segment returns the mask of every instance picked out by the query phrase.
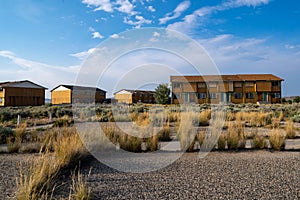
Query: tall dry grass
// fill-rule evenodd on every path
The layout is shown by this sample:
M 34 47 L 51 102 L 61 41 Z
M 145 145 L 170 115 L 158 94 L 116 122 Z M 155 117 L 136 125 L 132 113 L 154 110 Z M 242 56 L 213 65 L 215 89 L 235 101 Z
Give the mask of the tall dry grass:
M 252 145 L 253 143 L 253 148 L 259 149 L 263 149 L 265 148 L 267 144 L 266 145 L 266 140 L 264 136 L 261 134 L 259 134 L 257 128 L 256 128 L 254 133 L 253 136 Z
M 55 187 L 56 178 L 63 169 L 66 169 L 77 165 L 80 159 L 87 155 L 87 153 L 82 143 L 78 134 L 74 128 L 70 129 L 65 128 L 59 132 L 55 141 L 53 145 L 54 153 L 52 153 L 46 149 L 44 153 L 40 152 L 40 157 L 30 163 L 28 172 L 24 171 L 20 171 L 20 176 L 17 180 L 17 184 L 18 188 L 17 193 L 17 200 L 24 200 L 47 199 Z
M 286 138 L 289 139 L 294 139 L 296 135 L 296 131 L 294 126 L 294 122 L 291 120 L 290 120 L 286 122 L 286 126 L 285 128 L 286 134 Z
M 199 125 L 202 126 L 207 126 L 209 125 L 209 121 L 211 118 L 211 111 L 210 109 L 206 109 L 206 110 L 200 112 L 199 119 Z
M 59 170 L 59 165 L 56 161 L 55 157 L 50 154 L 43 154 L 35 160 L 31 161 L 31 165 L 30 163 L 28 172 L 20 170 L 20 175 L 17 179 L 17 191 L 16 198 L 19 200 L 30 200 L 47 199 L 50 193 L 52 193 L 55 188 L 55 181 L 57 177 Z
M 90 189 L 87 185 L 87 181 L 80 172 L 81 171 L 78 171 L 77 176 L 76 178 L 75 172 L 73 172 L 72 177 L 72 182 L 71 189 L 69 197 L 69 200 L 88 200 L 92 199 L 92 195 L 91 188 Z M 89 173 L 88 177 L 90 175 L 91 171 L 91 169 Z
M 237 121 L 233 123 L 231 123 L 228 125 L 227 138 L 227 143 L 228 149 L 240 149 L 245 148 L 246 142 L 246 135 L 244 130 L 244 126 L 242 122 L 241 121 Z
M 195 129 L 193 125 L 194 122 L 193 121 L 195 118 L 195 113 L 191 111 L 187 112 L 182 112 L 181 115 L 181 119 L 180 124 L 177 131 L 177 137 L 178 137 L 180 141 L 181 150 L 189 152 L 194 150 L 195 141 L 196 137 L 196 133 Z
M 283 134 L 281 129 L 277 128 L 278 129 L 274 129 L 270 132 L 269 136 L 269 140 L 271 148 L 273 148 L 275 150 L 283 150 L 285 147 L 285 135 Z

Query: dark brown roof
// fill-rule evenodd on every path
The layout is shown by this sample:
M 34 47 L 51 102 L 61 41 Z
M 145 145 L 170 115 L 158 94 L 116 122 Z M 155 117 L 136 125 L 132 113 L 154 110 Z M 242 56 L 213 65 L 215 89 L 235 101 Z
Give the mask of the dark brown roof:
M 34 85 L 41 88 L 47 89 L 47 88 L 32 82 L 32 81 L 27 80 L 23 80 L 21 81 L 14 81 L 10 82 L 10 81 L 5 82 L 1 82 L 0 85 L 1 88 L 10 87 L 18 87 L 14 85 L 19 84 L 26 83 L 26 82 Z
M 220 81 L 255 81 L 259 80 L 274 81 L 283 81 L 283 79 L 271 74 L 238 74 L 234 75 L 214 75 L 194 76 L 170 76 L 171 82 L 201 82 Z
M 67 88 L 71 90 L 93 90 L 97 91 L 104 92 L 106 93 L 107 92 L 99 88 L 95 87 L 80 86 L 74 85 L 68 85 L 62 84 L 60 85 L 59 85 L 51 90 L 51 92 L 58 88 L 58 87 L 62 86 Z

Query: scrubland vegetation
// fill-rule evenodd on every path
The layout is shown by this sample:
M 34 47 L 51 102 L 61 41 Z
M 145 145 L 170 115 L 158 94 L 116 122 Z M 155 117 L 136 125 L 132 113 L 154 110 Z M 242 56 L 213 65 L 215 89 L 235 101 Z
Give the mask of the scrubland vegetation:
M 161 106 L 155 105 L 138 104 L 127 107 L 123 105 L 106 105 L 86 106 L 81 109 L 73 109 L 69 106 L 51 106 L 12 108 L 0 108 L 0 152 L 13 153 L 38 153 L 36 157 L 26 162 L 25 166 L 21 166 L 20 175 L 17 179 L 17 199 L 50 199 L 59 186 L 56 182 L 59 176 L 66 172 L 70 174 L 70 199 L 88 199 L 92 198 L 92 192 L 86 183 L 86 178 L 80 174 L 79 165 L 80 161 L 85 159 L 89 154 L 87 149 L 105 149 L 116 150 L 121 149 L 135 153 L 144 152 L 152 152 L 160 149 L 163 142 L 178 141 L 182 151 L 191 152 L 198 150 L 238 151 L 246 148 L 247 140 L 252 149 L 272 149 L 278 151 L 285 149 L 286 139 L 295 139 L 299 130 L 296 125 L 300 122 L 300 104 L 264 105 L 243 104 L 237 105 L 227 105 L 217 109 L 217 105 L 165 105 Z M 84 134 L 78 134 L 73 122 L 83 122 L 94 123 L 99 122 L 103 135 L 98 137 L 95 131 L 89 126 Z M 118 123 L 125 124 L 129 128 L 125 130 L 119 127 Z M 22 118 L 21 123 L 17 125 L 18 114 Z M 268 130 L 264 133 L 259 131 L 262 129 Z M 88 143 L 88 147 L 84 146 L 83 142 Z

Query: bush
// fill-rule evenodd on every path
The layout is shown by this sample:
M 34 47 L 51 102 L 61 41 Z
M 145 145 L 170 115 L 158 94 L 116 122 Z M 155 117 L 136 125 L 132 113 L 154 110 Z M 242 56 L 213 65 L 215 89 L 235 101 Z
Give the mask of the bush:
M 286 138 L 289 139 L 294 139 L 296 135 L 296 133 L 293 121 L 287 121 L 285 129 L 286 131 Z
M 281 130 L 279 129 L 273 129 L 270 134 L 269 137 L 269 141 L 272 149 L 273 148 L 275 150 L 283 150 L 285 147 L 285 136 L 283 135 Z
M 253 148 L 264 149 L 266 146 L 266 140 L 264 136 L 262 135 L 260 135 L 256 132 L 253 138 Z
M 11 128 L 0 126 L 0 133 L 1 139 L 0 137 L 1 141 L 0 139 L 0 144 L 4 144 L 7 143 L 7 138 L 13 136 L 14 134 L 14 133 Z
M 226 136 L 224 134 L 220 134 L 219 138 L 218 139 L 218 150 L 224 150 L 226 147 Z
M 165 126 L 159 131 L 158 136 L 159 141 L 170 141 L 171 139 L 170 134 L 171 136 L 171 130 L 169 126 Z

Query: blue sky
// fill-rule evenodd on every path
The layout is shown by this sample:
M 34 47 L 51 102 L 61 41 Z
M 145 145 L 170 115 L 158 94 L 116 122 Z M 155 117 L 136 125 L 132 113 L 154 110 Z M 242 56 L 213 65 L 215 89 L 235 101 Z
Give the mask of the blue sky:
M 139 29 L 147 27 L 156 27 L 167 28 L 178 31 L 190 37 L 203 46 L 217 66 L 220 72 L 224 74 L 241 73 L 272 73 L 285 79 L 283 86 L 283 96 L 300 95 L 300 90 L 297 86 L 300 72 L 300 21 L 300 1 L 296 0 L 199 0 L 195 1 L 159 0 L 45 0 L 2 0 L 0 4 L 0 81 L 29 79 L 51 89 L 61 83 L 72 84 L 76 82 L 76 77 L 85 58 L 103 41 L 119 38 L 122 32 L 134 29 Z M 108 91 L 108 82 L 98 85 Z M 161 78 L 159 82 L 166 82 L 170 80 Z M 122 70 L 122 65 L 117 66 Z M 46 96 L 49 97 L 49 90 Z

